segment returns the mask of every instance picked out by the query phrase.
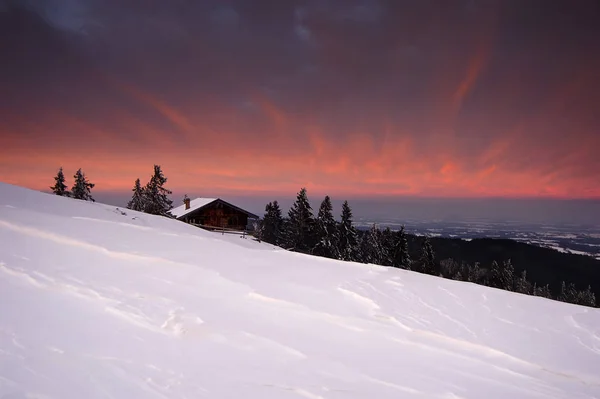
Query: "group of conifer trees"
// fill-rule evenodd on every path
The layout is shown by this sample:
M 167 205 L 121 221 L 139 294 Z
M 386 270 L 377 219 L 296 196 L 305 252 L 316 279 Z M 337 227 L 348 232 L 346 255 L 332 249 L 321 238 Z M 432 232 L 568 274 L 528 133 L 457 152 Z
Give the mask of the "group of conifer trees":
M 132 198 L 127 204 L 127 208 L 133 210 L 155 215 L 159 215 L 169 217 L 173 217 L 169 212 L 173 207 L 173 201 L 168 197 L 173 193 L 163 186 L 168 182 L 159 164 L 154 166 L 154 171 L 149 181 L 142 187 L 138 177 L 134 184 Z
M 511 291 L 553 299 L 592 307 L 596 306 L 595 296 L 590 287 L 579 292 L 574 284 L 562 282 L 560 293 L 553 298 L 549 285 L 539 287 L 529 281 L 525 270 L 517 277 L 510 259 L 500 263 L 494 261 L 488 268 L 475 264 L 458 263 L 452 259 L 436 260 L 435 253 L 430 239 L 426 236 L 422 238 L 417 258 L 412 260 L 408 237 L 403 225 L 397 232 L 387 228 L 381 230 L 375 225 L 364 232 L 353 227 L 352 212 L 347 200 L 342 205 L 341 221 L 336 221 L 333 215 L 330 196 L 324 198 L 315 217 L 308 199 L 306 189 L 302 188 L 285 218 L 277 201 L 270 202 L 266 205 L 264 217 L 260 221 L 256 233 L 258 239 L 292 251 L 341 260 L 375 264 L 400 268 L 451 279 L 465 281 Z
M 510 259 L 500 263 L 493 261 L 489 268 L 481 267 L 479 263 L 470 264 L 457 262 L 452 259 L 445 259 L 439 262 L 439 275 L 446 278 L 469 282 L 524 294 L 533 295 L 586 306 L 595 307 L 596 303 L 595 295 L 589 286 L 584 290 L 577 290 L 576 285 L 572 283 L 566 284 L 563 280 L 558 295 L 553 296 L 549 284 L 539 286 L 528 279 L 526 270 L 523 270 L 520 274 L 516 274 L 512 263 Z
M 94 202 L 95 201 L 91 194 L 91 189 L 96 185 L 88 181 L 88 180 L 81 168 L 77 170 L 73 177 L 74 177 L 74 183 L 70 191 L 67 189 L 66 181 L 62 167 L 60 167 L 57 174 L 54 178 L 55 182 L 54 186 L 49 187 L 54 194 L 81 200 Z
M 330 197 L 326 196 L 320 206 L 316 216 L 309 202 L 306 189 L 302 188 L 285 218 L 277 201 L 266 204 L 264 218 L 260 221 L 257 231 L 258 239 L 290 250 L 329 258 L 390 266 L 436 275 L 435 257 L 429 238 L 425 238 L 421 250 L 421 256 L 413 261 L 410 256 L 407 237 L 404 227 L 397 231 L 392 231 L 389 227 L 382 231 L 375 226 L 363 233 L 354 227 L 352 211 L 347 201 L 342 204 L 341 222 L 336 221 L 332 212 L 332 205 Z
M 147 184 L 142 187 L 139 177 L 135 182 L 132 197 L 127 206 L 128 209 L 139 211 L 151 214 L 172 217 L 169 211 L 173 208 L 172 201 L 168 196 L 173 193 L 164 187 L 167 181 L 161 168 L 160 165 L 154 165 L 154 172 Z M 55 182 L 54 186 L 50 187 L 54 194 L 71 198 L 89 201 L 95 201 L 91 194 L 91 189 L 96 185 L 89 182 L 82 170 L 78 169 L 74 176 L 75 181 L 71 190 L 67 190 L 63 169 L 61 166 L 54 178 Z

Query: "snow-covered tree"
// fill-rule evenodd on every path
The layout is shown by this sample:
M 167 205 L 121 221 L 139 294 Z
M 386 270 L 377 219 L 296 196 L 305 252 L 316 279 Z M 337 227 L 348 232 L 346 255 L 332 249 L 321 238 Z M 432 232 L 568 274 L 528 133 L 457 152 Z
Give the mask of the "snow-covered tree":
M 380 240 L 382 251 L 381 265 L 388 266 L 393 266 L 393 256 L 395 244 L 395 237 L 394 233 L 388 226 L 380 232 Z
M 268 203 L 265 208 L 265 214 L 261 223 L 259 231 L 260 239 L 268 243 L 275 245 L 281 245 L 283 237 L 282 238 L 283 219 L 281 210 L 277 201 L 273 201 Z
M 314 235 L 316 243 L 312 251 L 313 255 L 322 256 L 334 259 L 339 259 L 338 244 L 339 237 L 338 235 L 337 224 L 333 216 L 332 210 L 333 210 L 331 201 L 329 196 L 326 196 L 320 206 L 315 223 Z
M 494 260 L 491 265 L 489 279 L 489 286 L 502 289 L 503 287 L 502 271 L 500 265 Z
M 135 211 L 139 211 L 143 212 L 145 209 L 145 195 L 144 190 L 141 186 L 140 180 L 139 178 L 135 182 L 133 190 L 132 188 L 133 194 L 131 200 L 127 203 L 127 208 Z
M 532 292 L 532 288 L 531 284 L 527 279 L 527 275 L 526 270 L 523 270 L 521 274 L 518 278 L 515 279 L 514 290 L 519 293 L 526 294 L 531 294 Z
M 452 278 L 453 280 L 460 281 L 467 281 L 466 279 L 461 272 L 461 270 L 458 270 L 454 276 Z
M 356 260 L 358 248 L 358 241 L 357 232 L 352 222 L 353 215 L 350 207 L 347 201 L 345 201 L 342 206 L 341 222 L 338 226 L 339 235 L 338 250 L 341 260 L 352 261 Z
M 561 288 L 558 296 L 557 299 L 559 301 L 567 302 L 567 290 L 565 281 L 563 280 L 561 283 Z
M 513 291 L 514 287 L 514 268 L 510 259 L 503 261 L 501 269 L 501 285 L 502 286 L 498 287 L 508 291 Z
M 537 296 L 551 299 L 552 295 L 548 284 L 544 285 L 546 286 L 538 287 L 535 283 L 532 291 L 533 295 Z
M 456 275 L 461 271 L 461 266 L 458 262 L 451 258 L 447 259 L 444 259 L 439 262 L 440 275 L 445 278 L 452 279 L 456 279 Z
M 154 173 L 149 181 L 143 190 L 144 196 L 145 212 L 150 214 L 171 217 L 173 216 L 168 212 L 173 208 L 172 201 L 168 196 L 172 194 L 172 192 L 164 187 L 168 179 L 164 175 L 159 165 L 154 165 Z
M 481 283 L 483 279 L 484 275 L 484 270 L 481 269 L 480 265 L 477 261 L 476 263 L 467 266 L 467 277 L 466 281 L 472 282 L 475 283 Z
M 435 256 L 429 237 L 426 235 L 422 245 L 420 258 L 419 260 L 420 272 L 433 275 L 436 273 Z
M 289 219 L 287 224 L 286 235 L 288 248 L 295 251 L 308 253 L 314 245 L 313 241 L 314 223 L 313 212 L 308 199 L 306 189 L 303 188 L 298 192 L 296 200 L 288 212 Z
M 411 268 L 411 260 L 408 248 L 408 242 L 404 226 L 400 226 L 402 227 L 396 232 L 395 237 L 395 242 L 392 261 L 394 267 L 410 270 Z
M 77 171 L 74 176 L 74 184 L 71 190 L 71 197 L 76 199 L 95 202 L 91 194 L 91 190 L 95 185 L 87 180 L 87 178 L 80 168 Z
M 67 191 L 67 186 L 65 182 L 65 178 L 62 167 L 60 167 L 58 171 L 56 176 L 54 177 L 55 183 L 55 185 L 50 187 L 50 188 L 54 194 L 61 196 L 70 196 L 70 194 L 68 190 Z
M 378 264 L 382 264 L 383 252 L 380 237 L 380 231 L 374 223 L 371 228 L 366 232 L 362 236 L 360 244 L 360 260 L 365 263 Z
M 578 291 L 573 283 L 566 284 L 564 280 L 561 283 L 561 289 L 557 300 L 569 303 L 577 303 L 578 297 Z
M 577 303 L 584 306 L 594 307 L 596 306 L 596 302 L 595 295 L 592 291 L 590 286 L 588 285 L 587 289 L 584 291 L 580 291 L 578 294 Z

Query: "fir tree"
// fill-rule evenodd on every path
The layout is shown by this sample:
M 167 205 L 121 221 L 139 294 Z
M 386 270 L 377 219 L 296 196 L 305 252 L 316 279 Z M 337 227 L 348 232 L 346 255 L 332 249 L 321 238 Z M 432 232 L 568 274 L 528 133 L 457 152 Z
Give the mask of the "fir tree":
M 569 283 L 567 286 L 567 302 L 575 304 L 579 302 L 578 301 L 579 293 L 574 284 L 575 283 Z
M 426 235 L 422 245 L 420 258 L 419 260 L 420 272 L 428 274 L 435 275 L 436 271 L 435 260 L 435 256 L 429 237 Z
M 444 259 L 439 262 L 440 271 L 440 275 L 445 278 L 452 279 L 456 279 L 455 276 L 459 273 L 461 268 L 459 264 L 454 259 L 450 258 L 451 259 Z
M 344 201 L 342 207 L 341 222 L 338 226 L 339 233 L 338 236 L 339 237 L 338 250 L 341 260 L 352 261 L 356 260 L 356 254 L 358 250 L 358 241 L 357 232 L 352 222 L 353 215 L 350 207 L 347 201 Z
M 508 291 L 514 291 L 514 268 L 510 259 L 509 260 L 504 261 L 501 268 L 501 288 Z
M 284 231 L 285 221 L 282 215 L 282 212 L 277 200 L 272 202 L 271 215 L 271 219 L 273 228 L 272 233 L 275 245 L 282 246 L 284 239 Z
M 409 270 L 411 269 L 411 260 L 408 247 L 408 242 L 404 226 L 400 226 L 402 227 L 396 232 L 395 237 L 395 242 L 392 259 L 392 265 L 395 267 L 404 269 Z
M 567 293 L 566 284 L 564 280 L 561 282 L 561 286 L 559 294 L 557 298 L 558 301 L 567 302 Z
M 154 173 L 149 182 L 148 182 L 143 190 L 144 196 L 145 212 L 150 214 L 171 217 L 173 216 L 169 212 L 172 208 L 172 200 L 167 196 L 172 194 L 172 192 L 164 187 L 167 180 L 162 171 L 160 165 L 154 165 Z
M 319 209 L 315 224 L 315 237 L 316 243 L 312 251 L 313 255 L 322 256 L 334 259 L 339 259 L 338 246 L 338 236 L 337 225 L 332 212 L 332 204 L 329 196 L 326 196 L 322 202 Z
M 584 291 L 579 291 L 578 296 L 577 303 L 584 306 L 594 307 L 596 306 L 596 302 L 595 295 L 592 291 L 591 286 L 587 286 L 589 287 Z
M 494 288 L 498 288 L 502 289 L 503 287 L 503 283 L 502 272 L 501 268 L 498 263 L 494 260 L 491 265 L 489 279 L 489 286 Z
M 464 276 L 463 275 L 460 270 L 452 277 L 453 280 L 460 281 L 466 281 Z
M 143 212 L 146 206 L 145 201 L 145 194 L 143 189 L 141 186 L 140 180 L 138 177 L 135 182 L 133 190 L 132 188 L 133 194 L 131 200 L 127 203 L 127 208 L 132 210 L 137 211 Z
M 260 238 L 266 242 L 275 245 L 282 245 L 282 237 L 283 219 L 281 210 L 277 201 L 273 201 L 268 203 L 265 208 L 265 214 L 260 227 Z
M 514 290 L 515 292 L 525 294 L 531 294 L 532 292 L 532 288 L 531 284 L 527 279 L 527 275 L 526 270 L 523 270 L 520 276 L 516 279 L 515 278 Z
M 393 266 L 393 256 L 395 244 L 395 238 L 394 234 L 390 228 L 386 227 L 380 234 L 380 239 L 382 254 L 381 265 L 386 266 Z
M 552 297 L 550 289 L 548 284 L 545 284 L 547 285 L 541 287 L 537 287 L 537 285 L 534 285 L 533 291 L 533 295 L 537 296 L 551 299 Z
M 313 213 L 307 196 L 306 189 L 302 188 L 297 194 L 297 198 L 288 213 L 289 219 L 287 224 L 286 235 L 288 248 L 295 251 L 307 253 L 314 245 L 313 241 L 314 225 Z
M 54 177 L 55 183 L 55 185 L 50 187 L 50 188 L 54 194 L 61 196 L 70 196 L 70 194 L 68 190 L 65 182 L 65 178 L 62 167 L 60 167 L 58 171 L 56 176 Z
M 480 267 L 480 263 L 476 262 L 472 265 L 468 265 L 467 268 L 467 281 L 475 283 L 481 283 L 484 272 Z
M 360 259 L 363 263 L 378 264 L 382 264 L 383 253 L 381 243 L 380 236 L 380 232 L 374 223 L 373 226 L 365 233 L 363 235 L 361 239 L 360 250 L 361 255 Z
M 578 297 L 578 291 L 573 283 L 566 284 L 564 280 L 561 283 L 561 287 L 559 295 L 556 299 L 563 302 L 572 303 L 577 303 Z
M 91 194 L 91 189 L 96 185 L 89 182 L 80 167 L 77 171 L 74 176 L 75 181 L 73 186 L 71 190 L 71 197 L 76 199 L 94 202 L 94 200 Z

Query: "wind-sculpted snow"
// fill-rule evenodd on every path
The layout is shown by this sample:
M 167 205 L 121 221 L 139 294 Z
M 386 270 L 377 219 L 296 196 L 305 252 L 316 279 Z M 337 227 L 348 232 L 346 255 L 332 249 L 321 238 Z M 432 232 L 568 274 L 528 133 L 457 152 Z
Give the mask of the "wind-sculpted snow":
M 299 398 L 596 398 L 600 396 L 600 314 L 597 310 L 384 267 L 342 262 L 289 252 L 239 236 L 207 232 L 176 221 L 107 206 L 48 195 L 0 183 L 0 399 L 49 398 Z

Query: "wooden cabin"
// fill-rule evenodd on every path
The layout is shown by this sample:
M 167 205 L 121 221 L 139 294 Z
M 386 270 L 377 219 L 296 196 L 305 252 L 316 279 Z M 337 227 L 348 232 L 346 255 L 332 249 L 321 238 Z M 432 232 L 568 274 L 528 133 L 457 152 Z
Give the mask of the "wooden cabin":
M 226 229 L 243 231 L 252 230 L 252 222 L 260 217 L 219 198 L 197 198 L 192 200 L 186 197 L 183 205 L 173 209 L 169 212 L 179 220 L 206 228 L 211 229 Z

